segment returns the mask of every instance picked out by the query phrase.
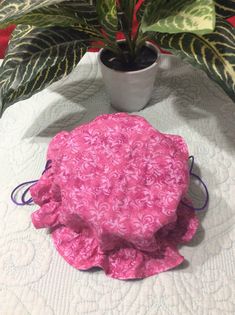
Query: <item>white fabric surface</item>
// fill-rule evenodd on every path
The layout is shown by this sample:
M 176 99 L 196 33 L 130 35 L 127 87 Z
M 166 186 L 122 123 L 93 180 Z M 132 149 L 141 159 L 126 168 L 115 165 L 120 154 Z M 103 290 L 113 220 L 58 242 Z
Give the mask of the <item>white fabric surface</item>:
M 139 113 L 155 127 L 163 132 L 182 135 L 188 143 L 191 152 L 196 158 L 196 169 L 207 182 L 210 193 L 210 203 L 207 211 L 199 214 L 201 226 L 194 240 L 187 246 L 180 248 L 186 259 L 185 263 L 178 268 L 141 281 L 118 281 L 106 277 L 103 271 L 81 272 L 68 265 L 55 249 L 47 230 L 37 230 L 31 225 L 30 216 L 37 206 L 16 207 L 10 200 L 10 193 L 15 186 L 23 181 L 38 178 L 44 167 L 47 145 L 53 135 L 62 130 L 68 130 L 93 118 L 100 114 L 114 112 L 105 93 L 96 60 L 96 54 L 89 53 L 85 56 L 82 62 L 70 76 L 25 101 L 19 102 L 7 110 L 0 121 L 0 315 L 84 315 L 127 315 L 171 315 L 185 314 L 194 315 L 235 314 L 235 193 L 235 104 L 203 73 L 171 56 L 163 57 L 152 99 L 149 105 Z M 202 193 L 195 186 L 191 188 L 193 199 L 198 202 L 203 198 Z

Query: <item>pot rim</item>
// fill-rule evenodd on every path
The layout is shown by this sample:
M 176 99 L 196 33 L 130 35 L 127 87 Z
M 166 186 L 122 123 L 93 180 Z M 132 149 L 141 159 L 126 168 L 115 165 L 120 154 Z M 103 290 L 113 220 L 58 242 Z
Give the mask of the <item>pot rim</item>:
M 161 53 L 158 47 L 149 41 L 146 41 L 145 45 L 154 49 L 157 53 L 157 57 L 155 62 L 149 66 L 143 69 L 139 70 L 128 71 L 124 71 L 113 69 L 107 66 L 102 62 L 101 57 L 102 52 L 106 49 L 104 48 L 102 48 L 98 53 L 98 60 L 100 64 L 107 69 L 114 72 L 126 74 L 136 74 L 144 72 L 153 68 L 160 63 Z M 126 40 L 120 39 L 122 40 L 118 40 L 117 42 L 123 42 Z

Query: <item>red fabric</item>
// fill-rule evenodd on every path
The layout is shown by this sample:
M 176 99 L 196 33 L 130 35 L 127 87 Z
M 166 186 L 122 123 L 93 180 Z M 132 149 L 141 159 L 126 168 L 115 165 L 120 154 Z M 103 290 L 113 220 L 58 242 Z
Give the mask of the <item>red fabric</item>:
M 228 20 L 235 28 L 235 16 L 230 18 Z
M 0 58 L 4 58 L 4 56 L 6 49 L 8 45 L 8 42 L 10 38 L 10 36 L 15 27 L 16 26 L 11 26 L 3 30 L 0 30 Z

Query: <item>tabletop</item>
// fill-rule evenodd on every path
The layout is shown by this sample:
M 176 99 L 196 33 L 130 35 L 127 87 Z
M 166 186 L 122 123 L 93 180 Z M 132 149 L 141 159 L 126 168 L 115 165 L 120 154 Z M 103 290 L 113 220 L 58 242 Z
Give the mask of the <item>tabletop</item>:
M 202 72 L 172 56 L 163 56 L 157 75 L 152 98 L 146 108 L 136 114 L 144 117 L 157 129 L 162 132 L 181 135 L 187 143 L 191 154 L 195 156 L 197 174 L 201 175 L 206 182 L 210 193 L 210 201 L 207 210 L 199 213 L 200 227 L 192 242 L 180 249 L 186 260 L 180 267 L 140 281 L 123 281 L 110 279 L 100 270 L 82 272 L 75 269 L 65 262 L 55 249 L 49 234 L 46 230 L 36 230 L 31 223 L 30 215 L 38 206 L 18 207 L 11 202 L 10 195 L 13 188 L 24 181 L 38 178 L 43 170 L 48 144 L 53 136 L 62 130 L 69 130 L 102 114 L 116 112 L 111 106 L 103 84 L 95 53 L 87 53 L 74 71 L 67 77 L 27 100 L 19 102 L 7 109 L 0 122 L 0 315 L 42 315 L 80 315 L 84 314 L 113 315 L 136 314 L 141 315 L 182 314 L 207 315 L 235 313 L 235 228 L 235 199 L 234 195 L 235 181 L 235 105 L 225 93 Z M 190 188 L 190 194 L 196 205 L 200 205 L 203 196 L 201 191 L 193 183 Z

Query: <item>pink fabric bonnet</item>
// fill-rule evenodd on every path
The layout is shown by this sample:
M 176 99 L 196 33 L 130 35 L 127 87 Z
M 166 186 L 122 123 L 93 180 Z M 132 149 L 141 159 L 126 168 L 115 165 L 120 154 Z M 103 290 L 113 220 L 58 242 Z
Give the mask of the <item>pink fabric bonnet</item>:
M 86 270 L 93 267 L 102 267 L 106 274 L 114 278 L 123 279 L 144 278 L 167 270 L 181 264 L 184 259 L 177 250 L 178 245 L 190 241 L 198 228 L 198 221 L 194 211 L 181 204 L 181 200 L 187 192 L 189 184 L 188 155 L 187 147 L 183 139 L 179 136 L 163 134 L 156 130 L 143 117 L 122 113 L 101 115 L 92 121 L 77 128 L 70 132 L 61 132 L 53 138 L 48 148 L 47 159 L 52 161 L 51 166 L 31 189 L 33 199 L 41 208 L 32 214 L 33 225 L 37 228 L 50 228 L 56 249 L 68 263 L 80 270 Z

